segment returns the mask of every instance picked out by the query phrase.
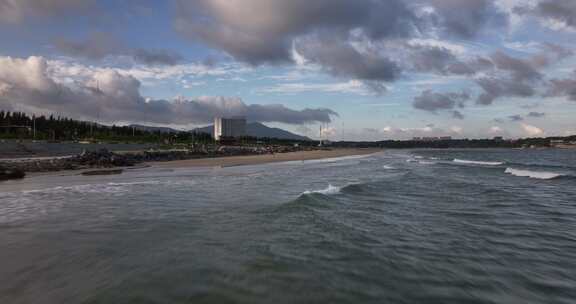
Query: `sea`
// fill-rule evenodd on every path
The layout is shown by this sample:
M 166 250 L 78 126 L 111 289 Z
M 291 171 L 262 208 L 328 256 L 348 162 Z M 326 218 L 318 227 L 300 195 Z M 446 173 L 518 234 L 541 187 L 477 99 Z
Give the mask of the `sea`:
M 576 150 L 532 149 L 526 150 L 478 149 L 474 150 L 389 150 L 370 155 L 236 167 L 167 169 L 156 167 L 134 169 L 117 176 L 80 176 L 67 173 L 35 176 L 23 180 L 0 183 L 0 303 L 438 303 L 576 303 Z

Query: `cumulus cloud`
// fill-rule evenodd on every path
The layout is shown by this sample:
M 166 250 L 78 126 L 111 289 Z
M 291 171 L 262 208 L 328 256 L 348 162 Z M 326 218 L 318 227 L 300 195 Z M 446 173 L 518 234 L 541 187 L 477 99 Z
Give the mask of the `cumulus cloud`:
M 298 44 L 298 52 L 312 62 L 320 65 L 328 72 L 335 76 L 363 80 L 368 84 L 372 84 L 374 88 L 384 88 L 381 82 L 389 82 L 397 79 L 400 75 L 401 70 L 397 63 L 379 54 L 370 52 L 364 53 L 360 52 L 350 44 L 332 40 L 325 40 L 321 41 L 311 41 L 303 42 Z
M 536 137 L 543 136 L 545 133 L 546 132 L 542 129 L 535 126 L 523 123 L 522 122 L 521 127 L 522 129 L 526 135 L 532 137 Z
M 299 124 L 319 122 L 328 122 L 338 114 L 329 109 L 312 109 L 294 110 L 281 105 L 271 105 L 245 104 L 240 98 L 230 97 L 201 97 L 187 100 L 181 99 L 173 101 L 147 99 L 140 94 L 140 83 L 136 78 L 107 69 L 95 71 L 90 77 L 70 83 L 59 82 L 51 74 L 46 60 L 40 57 L 32 57 L 25 59 L 0 57 L 0 105 L 24 110 L 53 112 L 80 118 L 93 119 L 109 122 L 144 122 L 162 124 L 195 124 L 211 122 L 214 116 L 244 116 L 253 121 Z
M 23 21 L 27 18 L 38 17 L 44 17 L 63 16 L 75 11 L 81 11 L 85 13 L 89 11 L 88 9 L 94 5 L 94 0 L 87 0 L 83 1 L 73 0 L 45 0 L 41 1 L 33 0 L 0 0 L 0 23 L 18 23 Z
M 175 27 L 178 32 L 195 42 L 200 42 L 222 51 L 240 61 L 255 65 L 270 63 L 275 64 L 286 64 L 298 62 L 305 62 L 318 65 L 332 75 L 361 80 L 377 91 L 385 91 L 382 82 L 394 81 L 401 75 L 402 69 L 388 53 L 385 46 L 386 42 L 408 40 L 416 38 L 452 35 L 470 40 L 487 27 L 507 25 L 506 13 L 500 10 L 493 0 L 419 0 L 415 1 L 393 0 L 311 0 L 206 0 L 190 1 L 178 0 Z M 465 75 L 475 74 L 476 67 L 473 62 L 467 63 L 460 62 L 442 45 L 430 46 L 412 51 L 412 59 L 416 70 Z
M 175 52 L 162 49 L 153 49 L 131 48 L 127 46 L 110 34 L 106 33 L 97 32 L 88 35 L 87 39 L 80 41 L 74 41 L 61 38 L 54 41 L 54 45 L 56 49 L 65 54 L 75 57 L 85 58 L 93 60 L 100 60 L 110 56 L 120 56 L 118 55 L 130 56 L 135 62 L 150 65 L 175 65 L 179 63 L 183 60 L 182 56 Z
M 452 112 L 454 118 L 462 119 L 463 115 L 458 111 L 454 110 L 456 108 L 460 108 L 464 107 L 464 103 L 469 100 L 470 96 L 467 92 L 455 93 L 437 93 L 430 90 L 425 90 L 421 95 L 414 98 L 413 105 L 414 108 L 430 112 L 435 113 L 442 110 L 453 110 Z
M 314 1 L 300 0 L 207 0 L 189 1 L 179 0 L 175 26 L 178 31 L 191 39 L 201 41 L 226 52 L 237 59 L 253 64 L 287 62 L 291 61 L 290 49 L 294 38 L 321 29 L 344 33 L 354 29 L 360 29 L 368 36 L 374 39 L 406 35 L 412 31 L 414 16 L 402 0 L 318 0 Z

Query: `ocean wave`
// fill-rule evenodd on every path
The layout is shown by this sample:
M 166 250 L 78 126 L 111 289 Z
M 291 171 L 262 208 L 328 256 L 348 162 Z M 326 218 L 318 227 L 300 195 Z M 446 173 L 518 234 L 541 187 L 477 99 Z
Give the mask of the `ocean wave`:
M 525 170 L 510 168 L 505 169 L 505 173 L 520 177 L 527 177 L 537 179 L 542 179 L 546 180 L 555 179 L 566 175 L 563 174 L 554 172 L 536 171 Z
M 438 163 L 431 161 L 430 161 L 418 161 L 419 164 L 424 165 L 433 165 Z
M 340 194 L 342 188 L 340 187 L 329 185 L 328 186 L 328 187 L 324 189 L 319 190 L 315 190 L 307 191 L 303 192 L 303 195 L 315 194 L 332 195 Z
M 394 167 L 389 165 L 383 165 L 383 169 L 389 170 L 393 170 L 397 168 Z
M 454 159 L 453 162 L 463 164 L 479 165 L 490 166 L 497 166 L 502 165 L 505 163 L 503 162 L 496 162 L 482 161 L 478 161 L 459 159 Z

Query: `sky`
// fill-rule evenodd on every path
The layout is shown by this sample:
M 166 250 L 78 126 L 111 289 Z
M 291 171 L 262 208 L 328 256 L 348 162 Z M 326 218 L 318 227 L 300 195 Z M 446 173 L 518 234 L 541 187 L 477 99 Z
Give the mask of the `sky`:
M 217 116 L 240 116 L 314 138 L 319 138 L 319 126 L 323 126 L 325 137 L 335 140 L 368 140 L 407 139 L 424 136 L 451 136 L 455 138 L 482 138 L 498 136 L 509 138 L 576 135 L 576 0 L 165 0 L 0 0 L 0 109 L 40 114 L 52 114 L 113 124 L 141 124 L 171 127 L 184 130 L 207 125 Z

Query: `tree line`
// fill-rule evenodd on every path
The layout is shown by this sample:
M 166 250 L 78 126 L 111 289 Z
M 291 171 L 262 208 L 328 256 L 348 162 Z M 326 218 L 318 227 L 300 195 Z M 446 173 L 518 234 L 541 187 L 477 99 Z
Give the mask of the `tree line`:
M 70 118 L 52 115 L 47 116 L 43 115 L 37 116 L 20 112 L 1 111 L 0 113 L 0 138 L 7 139 L 29 139 L 59 141 L 77 140 L 120 141 L 161 142 L 177 142 L 192 141 L 207 142 L 212 140 L 210 134 L 189 132 L 158 130 L 145 130 L 130 126 L 109 126 L 92 122 L 76 120 Z

